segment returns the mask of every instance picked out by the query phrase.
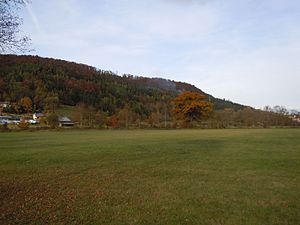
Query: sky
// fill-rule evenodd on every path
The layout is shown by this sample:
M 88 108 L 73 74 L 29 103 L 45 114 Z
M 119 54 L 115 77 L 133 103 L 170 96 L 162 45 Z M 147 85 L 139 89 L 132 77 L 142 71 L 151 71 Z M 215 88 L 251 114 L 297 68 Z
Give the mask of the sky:
M 109 70 L 119 74 L 128 74 L 151 77 L 161 77 L 173 80 L 187 82 L 216 97 L 223 98 L 257 108 L 261 108 L 266 105 L 281 105 L 291 109 L 300 109 L 300 0 L 161 0 L 53 0 L 49 1 L 39 0 L 33 0 L 20 12 L 24 22 L 22 28 L 24 33 L 29 35 L 32 40 L 32 47 L 36 50 L 30 54 L 67 60 L 94 66 L 100 69 Z

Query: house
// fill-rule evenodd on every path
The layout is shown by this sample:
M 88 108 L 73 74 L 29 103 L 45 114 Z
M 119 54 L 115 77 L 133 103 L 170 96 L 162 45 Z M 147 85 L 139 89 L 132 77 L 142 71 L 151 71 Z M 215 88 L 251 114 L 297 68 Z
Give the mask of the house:
M 68 117 L 62 116 L 64 117 L 59 117 L 58 122 L 59 122 L 59 126 L 61 127 L 66 126 L 74 126 L 74 122 L 72 122 Z
M 300 123 L 300 115 L 294 115 L 292 119 L 297 122 Z
M 0 116 L 0 124 L 16 124 L 20 123 L 20 118 L 17 116 Z
M 11 118 L 11 116 L 0 116 L 0 124 L 8 124 L 10 122 Z
M 19 124 L 21 122 L 21 118 L 18 116 L 12 115 L 10 121 L 10 123 L 17 124 Z
M 42 113 L 34 113 L 33 116 L 33 120 L 38 121 L 43 118 L 46 118 L 46 115 Z
M 10 107 L 10 102 L 4 101 L 6 102 L 0 102 L 0 115 L 2 115 L 2 112 L 6 109 Z
M 0 108 L 6 108 L 10 106 L 10 102 L 5 101 L 7 102 L 0 102 Z

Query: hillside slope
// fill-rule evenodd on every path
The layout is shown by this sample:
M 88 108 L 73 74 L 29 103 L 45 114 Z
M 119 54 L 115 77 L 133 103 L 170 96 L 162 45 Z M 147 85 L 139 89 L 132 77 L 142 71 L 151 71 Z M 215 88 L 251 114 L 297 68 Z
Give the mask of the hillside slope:
M 214 104 L 216 109 L 232 108 L 237 110 L 245 107 L 242 105 L 219 99 L 205 93 L 196 87 L 190 84 L 181 82 L 177 82 L 160 78 L 150 78 L 127 75 L 119 76 L 109 71 L 99 70 L 94 67 L 82 64 L 60 60 L 35 56 L 0 55 L 0 100 L 18 101 L 22 97 L 27 96 L 33 99 L 37 110 L 43 107 L 39 100 L 51 92 L 54 94 L 58 94 L 61 104 L 72 105 L 82 102 L 113 114 L 118 109 L 128 105 L 137 113 L 147 115 L 153 111 L 153 107 L 157 109 L 157 102 L 168 102 L 176 96 L 179 92 L 186 91 L 193 91 L 205 94 Z

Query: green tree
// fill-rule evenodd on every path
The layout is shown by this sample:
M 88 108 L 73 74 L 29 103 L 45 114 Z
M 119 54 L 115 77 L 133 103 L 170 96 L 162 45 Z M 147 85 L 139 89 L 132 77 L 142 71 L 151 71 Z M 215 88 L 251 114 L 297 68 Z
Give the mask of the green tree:
M 47 112 L 54 113 L 55 111 L 59 106 L 59 98 L 57 94 L 52 94 L 47 97 L 46 96 L 45 103 L 45 111 Z

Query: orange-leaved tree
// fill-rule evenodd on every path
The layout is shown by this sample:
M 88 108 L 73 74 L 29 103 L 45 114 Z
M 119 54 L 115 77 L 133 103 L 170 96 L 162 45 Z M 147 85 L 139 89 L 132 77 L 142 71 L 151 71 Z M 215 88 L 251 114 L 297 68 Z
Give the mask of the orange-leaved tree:
M 213 109 L 213 104 L 210 102 L 206 101 L 206 97 L 202 94 L 195 92 L 184 92 L 180 94 L 173 100 L 174 107 L 173 112 L 177 118 L 177 119 L 181 119 L 186 121 L 187 122 L 195 121 L 199 121 L 204 118 L 208 118 L 211 113 L 212 113 Z
M 27 113 L 31 112 L 32 108 L 32 100 L 28 97 L 23 97 L 22 99 L 21 97 L 20 104 Z

